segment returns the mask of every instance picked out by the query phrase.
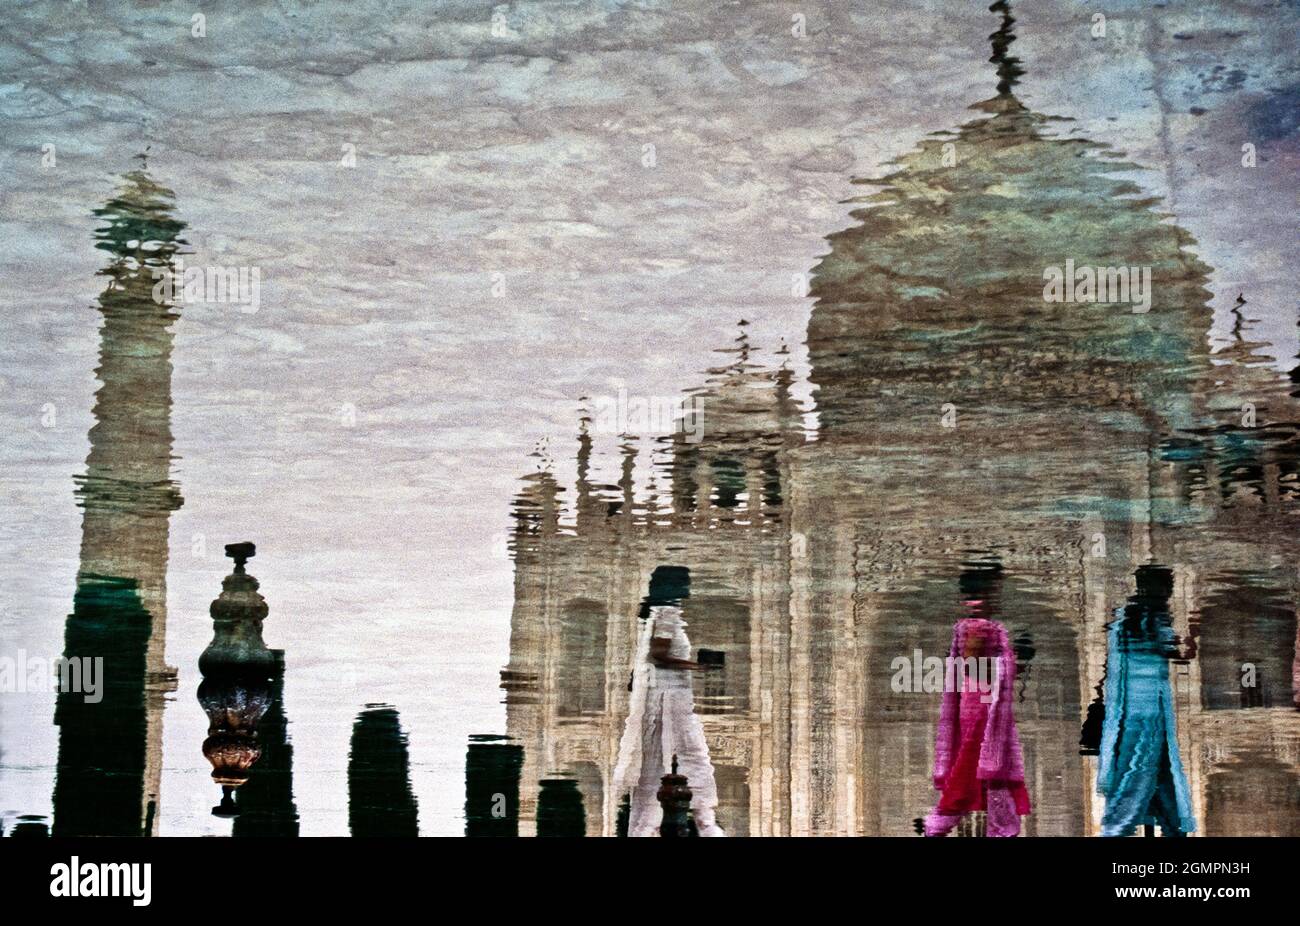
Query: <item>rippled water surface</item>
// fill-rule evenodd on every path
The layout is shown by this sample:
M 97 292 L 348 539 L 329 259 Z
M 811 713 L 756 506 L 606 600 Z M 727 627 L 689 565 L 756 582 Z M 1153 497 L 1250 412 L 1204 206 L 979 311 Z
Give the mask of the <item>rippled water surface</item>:
M 0 385 L 3 549 L 0 565 L 0 823 L 7 834 L 300 835 L 622 835 L 673 825 L 704 835 L 855 834 L 1300 835 L 1300 388 L 1296 363 L 1297 10 L 1291 5 L 1113 3 L 1104 36 L 1075 4 L 909 2 L 867 4 L 665 3 L 245 4 L 208 13 L 202 37 L 182 10 L 137 3 L 75 11 L 60 2 L 25 5 L 0 23 L 2 189 Z M 1045 269 L 1067 265 L 1147 272 L 1149 304 L 1044 300 Z M 157 280 L 184 267 L 256 270 L 257 302 L 158 294 Z M 103 663 L 98 699 L 21 681 L 25 668 L 64 657 Z M 979 659 L 996 674 L 985 698 L 928 679 L 945 656 Z

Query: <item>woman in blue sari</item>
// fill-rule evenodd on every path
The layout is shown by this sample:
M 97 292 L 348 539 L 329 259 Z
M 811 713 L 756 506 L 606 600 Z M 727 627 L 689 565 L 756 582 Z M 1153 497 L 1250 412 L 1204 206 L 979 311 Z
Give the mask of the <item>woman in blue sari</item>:
M 1137 592 L 1108 626 L 1108 653 L 1104 692 L 1104 718 L 1100 748 L 1097 787 L 1106 802 L 1101 831 L 1104 836 L 1133 836 L 1138 826 L 1159 825 L 1163 836 L 1183 836 L 1196 829 L 1186 778 L 1180 761 L 1168 662 L 1179 654 L 1167 604 L 1173 587 L 1171 570 L 1160 566 L 1141 566 L 1137 571 Z

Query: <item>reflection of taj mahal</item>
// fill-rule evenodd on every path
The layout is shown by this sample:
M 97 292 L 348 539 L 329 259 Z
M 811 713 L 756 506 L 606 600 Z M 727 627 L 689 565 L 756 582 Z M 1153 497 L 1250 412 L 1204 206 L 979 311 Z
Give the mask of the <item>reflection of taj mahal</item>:
M 620 486 L 592 486 L 585 477 L 592 442 L 580 436 L 578 495 L 563 512 L 562 491 L 548 472 L 530 477 L 516 507 L 516 593 L 509 668 L 504 672 L 510 738 L 523 748 L 520 830 L 529 832 L 540 779 L 572 778 L 582 794 L 588 835 L 614 834 L 620 798 L 610 786 L 627 709 L 640 607 L 653 569 L 664 562 L 690 566 L 693 590 L 682 606 L 694 654 L 719 668 L 696 675 L 696 707 L 705 727 L 719 793 L 719 820 L 730 835 L 906 834 L 933 796 L 929 775 L 938 698 L 890 691 L 890 660 L 914 649 L 941 653 L 953 618 L 958 560 L 981 539 L 921 523 L 886 529 L 879 522 L 897 500 L 817 502 L 813 484 L 830 445 L 805 441 L 785 370 L 770 373 L 741 362 L 718 372 L 706 391 L 705 441 L 672 447 L 673 489 L 661 507 L 635 497 L 630 448 Z M 1132 573 L 1148 545 L 1175 564 L 1169 615 L 1186 656 L 1169 665 L 1178 740 L 1203 834 L 1295 833 L 1300 826 L 1297 792 L 1297 638 L 1290 570 L 1272 565 L 1295 557 L 1274 531 L 1247 537 L 1229 529 L 1201 538 L 1096 520 L 1004 525 L 999 558 L 1009 577 L 1001 612 L 1022 650 L 1017 714 L 1036 811 L 1026 819 L 1026 835 L 1096 834 L 1103 807 L 1092 785 L 1096 760 L 1079 756 L 1080 726 L 1107 669 L 1106 623 L 1131 590 Z M 1258 685 L 1241 687 L 1240 665 L 1254 664 Z M 1266 524 L 1283 520 L 1265 501 L 1255 511 Z M 1106 538 L 1107 555 L 1093 557 L 1097 534 Z
M 715 668 L 695 674 L 695 707 L 703 722 L 719 795 L 718 820 L 729 835 L 907 835 L 935 798 L 930 776 L 938 698 L 890 690 L 891 660 L 915 649 L 943 656 L 956 614 L 957 580 L 966 562 L 996 559 L 1006 577 L 997 606 L 1019 660 L 1015 708 L 1034 813 L 1025 818 L 1025 835 L 1096 835 L 1109 794 L 1098 794 L 1097 758 L 1080 754 L 1081 727 L 1102 705 L 1106 677 L 1121 670 L 1106 628 L 1132 595 L 1137 567 L 1159 562 L 1170 568 L 1168 686 L 1176 741 L 1198 834 L 1300 834 L 1300 642 L 1297 632 L 1297 412 L 1280 376 L 1254 359 L 1249 344 L 1209 354 L 1208 269 L 1187 248 L 1194 242 L 1118 171 L 1136 168 L 1102 145 L 1049 133 L 1053 120 L 1025 109 L 1010 90 L 1019 72 L 1001 45 L 999 94 L 957 131 L 934 134 L 875 186 L 814 272 L 808 341 L 817 429 L 790 395 L 794 373 L 757 363 L 743 335 L 733 363 L 712 370 L 700 390 L 703 440 L 673 440 L 640 482 L 634 443 L 626 442 L 618 485 L 592 483 L 592 439 L 583 427 L 572 501 L 548 471 L 529 476 L 516 504 L 516 580 L 509 667 L 503 673 L 509 736 L 521 749 L 519 830 L 533 833 L 541 779 L 576 781 L 589 835 L 616 833 L 621 797 L 610 785 L 627 711 L 639 609 L 653 569 L 666 563 L 690 568 L 692 589 L 682 609 L 694 658 Z M 1148 314 L 1112 306 L 1043 303 L 1042 270 L 1069 257 L 1078 264 L 1150 266 L 1155 297 Z M 1249 400 L 1259 423 L 1239 427 L 1237 410 Z
M 720 820 L 730 834 L 904 834 L 931 797 L 929 765 L 938 700 L 889 690 L 889 660 L 918 646 L 937 653 L 950 626 L 956 566 L 950 555 L 980 543 L 975 534 L 947 534 L 924 523 L 890 529 L 879 526 L 892 501 L 881 497 L 871 512 L 858 500 L 813 505 L 812 483 L 828 446 L 804 442 L 785 371 L 772 374 L 736 365 L 718 376 L 707 393 L 706 438 L 700 445 L 675 444 L 671 506 L 639 505 L 631 485 L 632 454 L 618 491 L 579 480 L 571 527 L 562 524 L 560 489 L 547 473 L 531 477 L 517 507 L 516 596 L 507 689 L 508 734 L 524 748 L 522 820 L 526 832 L 537 781 L 556 776 L 575 778 L 583 795 L 589 834 L 613 834 L 619 799 L 608 787 L 626 714 L 639 607 L 653 568 L 666 562 L 689 565 L 694 583 L 683 610 L 694 652 L 721 667 L 696 678 L 696 697 L 716 771 Z M 1175 634 L 1196 652 L 1169 665 L 1178 737 L 1202 833 L 1277 833 L 1297 831 L 1297 648 L 1291 544 L 1270 529 L 1248 536 L 1229 527 L 1205 537 L 1099 520 L 1006 526 L 999 556 L 1018 595 L 1005 594 L 1002 615 L 1027 651 L 1017 712 L 1037 811 L 1027 821 L 1027 834 L 1093 834 L 1102 811 L 1089 777 L 1094 760 L 1079 757 L 1079 726 L 1107 668 L 1106 626 L 1147 546 L 1175 565 L 1170 610 Z M 1275 496 L 1253 507 L 1262 524 L 1277 525 L 1284 519 Z M 1257 685 L 1241 687 L 1243 663 L 1254 664 Z M 1106 556 L 1093 556 L 1095 534 L 1108 539 Z M 584 473 L 591 442 L 583 435 L 578 464 Z M 1172 479 L 1177 467 L 1167 463 L 1157 473 Z

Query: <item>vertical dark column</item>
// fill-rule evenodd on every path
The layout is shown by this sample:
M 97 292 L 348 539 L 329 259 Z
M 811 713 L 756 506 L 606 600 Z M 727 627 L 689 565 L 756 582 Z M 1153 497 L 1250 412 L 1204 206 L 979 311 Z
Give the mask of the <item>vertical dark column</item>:
M 261 836 L 294 837 L 299 836 L 299 820 L 293 796 L 292 764 L 293 749 L 288 737 L 288 723 L 283 704 L 284 674 L 284 658 L 282 650 L 272 650 L 276 660 L 276 670 L 271 680 L 269 706 L 259 725 L 259 739 L 262 755 L 254 773 L 240 791 L 238 804 L 240 812 L 233 825 L 233 835 L 237 837 L 254 837 Z
M 468 747 L 466 765 L 465 835 L 473 837 L 518 837 L 520 780 L 524 756 L 523 746 L 497 741 L 499 737 L 473 737 Z
M 581 837 L 586 835 L 586 820 L 581 794 L 575 781 L 567 779 L 547 779 L 540 782 L 537 812 L 537 837 Z
M 398 711 L 388 706 L 368 706 L 358 717 L 353 728 L 348 769 L 349 804 L 349 826 L 352 836 L 418 836 L 418 810 L 409 775 L 408 739 L 400 727 Z

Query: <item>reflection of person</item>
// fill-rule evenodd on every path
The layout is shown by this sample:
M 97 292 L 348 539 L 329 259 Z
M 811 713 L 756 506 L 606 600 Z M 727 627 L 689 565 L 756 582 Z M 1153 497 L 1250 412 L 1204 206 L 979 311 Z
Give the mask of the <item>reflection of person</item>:
M 1166 567 L 1142 566 L 1137 571 L 1137 592 L 1108 627 L 1108 654 L 1104 693 L 1104 716 L 1098 766 L 1097 790 L 1107 799 L 1102 821 L 1102 836 L 1131 836 L 1139 825 L 1160 825 L 1162 836 L 1182 836 L 1196 829 L 1188 787 L 1179 756 L 1168 661 L 1178 650 L 1168 611 L 1168 601 L 1173 586 L 1171 573 Z
M 656 794 L 675 754 L 679 773 L 687 778 L 692 795 L 691 811 L 699 836 L 725 836 L 715 819 L 717 792 L 713 769 L 701 722 L 694 710 L 691 671 L 704 668 L 690 658 L 690 644 L 679 601 L 689 594 L 689 572 L 683 567 L 660 567 L 655 570 L 642 614 L 627 722 L 620 744 L 619 761 L 614 775 L 617 794 L 631 793 L 628 836 L 658 836 L 662 813 Z
M 993 837 L 1012 837 L 1020 834 L 1020 817 L 1030 812 L 1030 799 L 1024 784 L 1023 759 L 1012 705 L 1017 663 L 1004 625 L 984 616 L 989 609 L 984 598 L 968 597 L 966 604 L 969 615 L 955 624 L 949 658 L 961 667 L 968 658 L 993 660 L 993 690 L 981 692 L 976 674 L 958 671 L 951 686 L 946 683 L 937 732 L 933 779 L 941 798 L 924 822 L 925 836 L 944 836 L 956 826 L 967 812 L 987 811 L 986 835 Z

